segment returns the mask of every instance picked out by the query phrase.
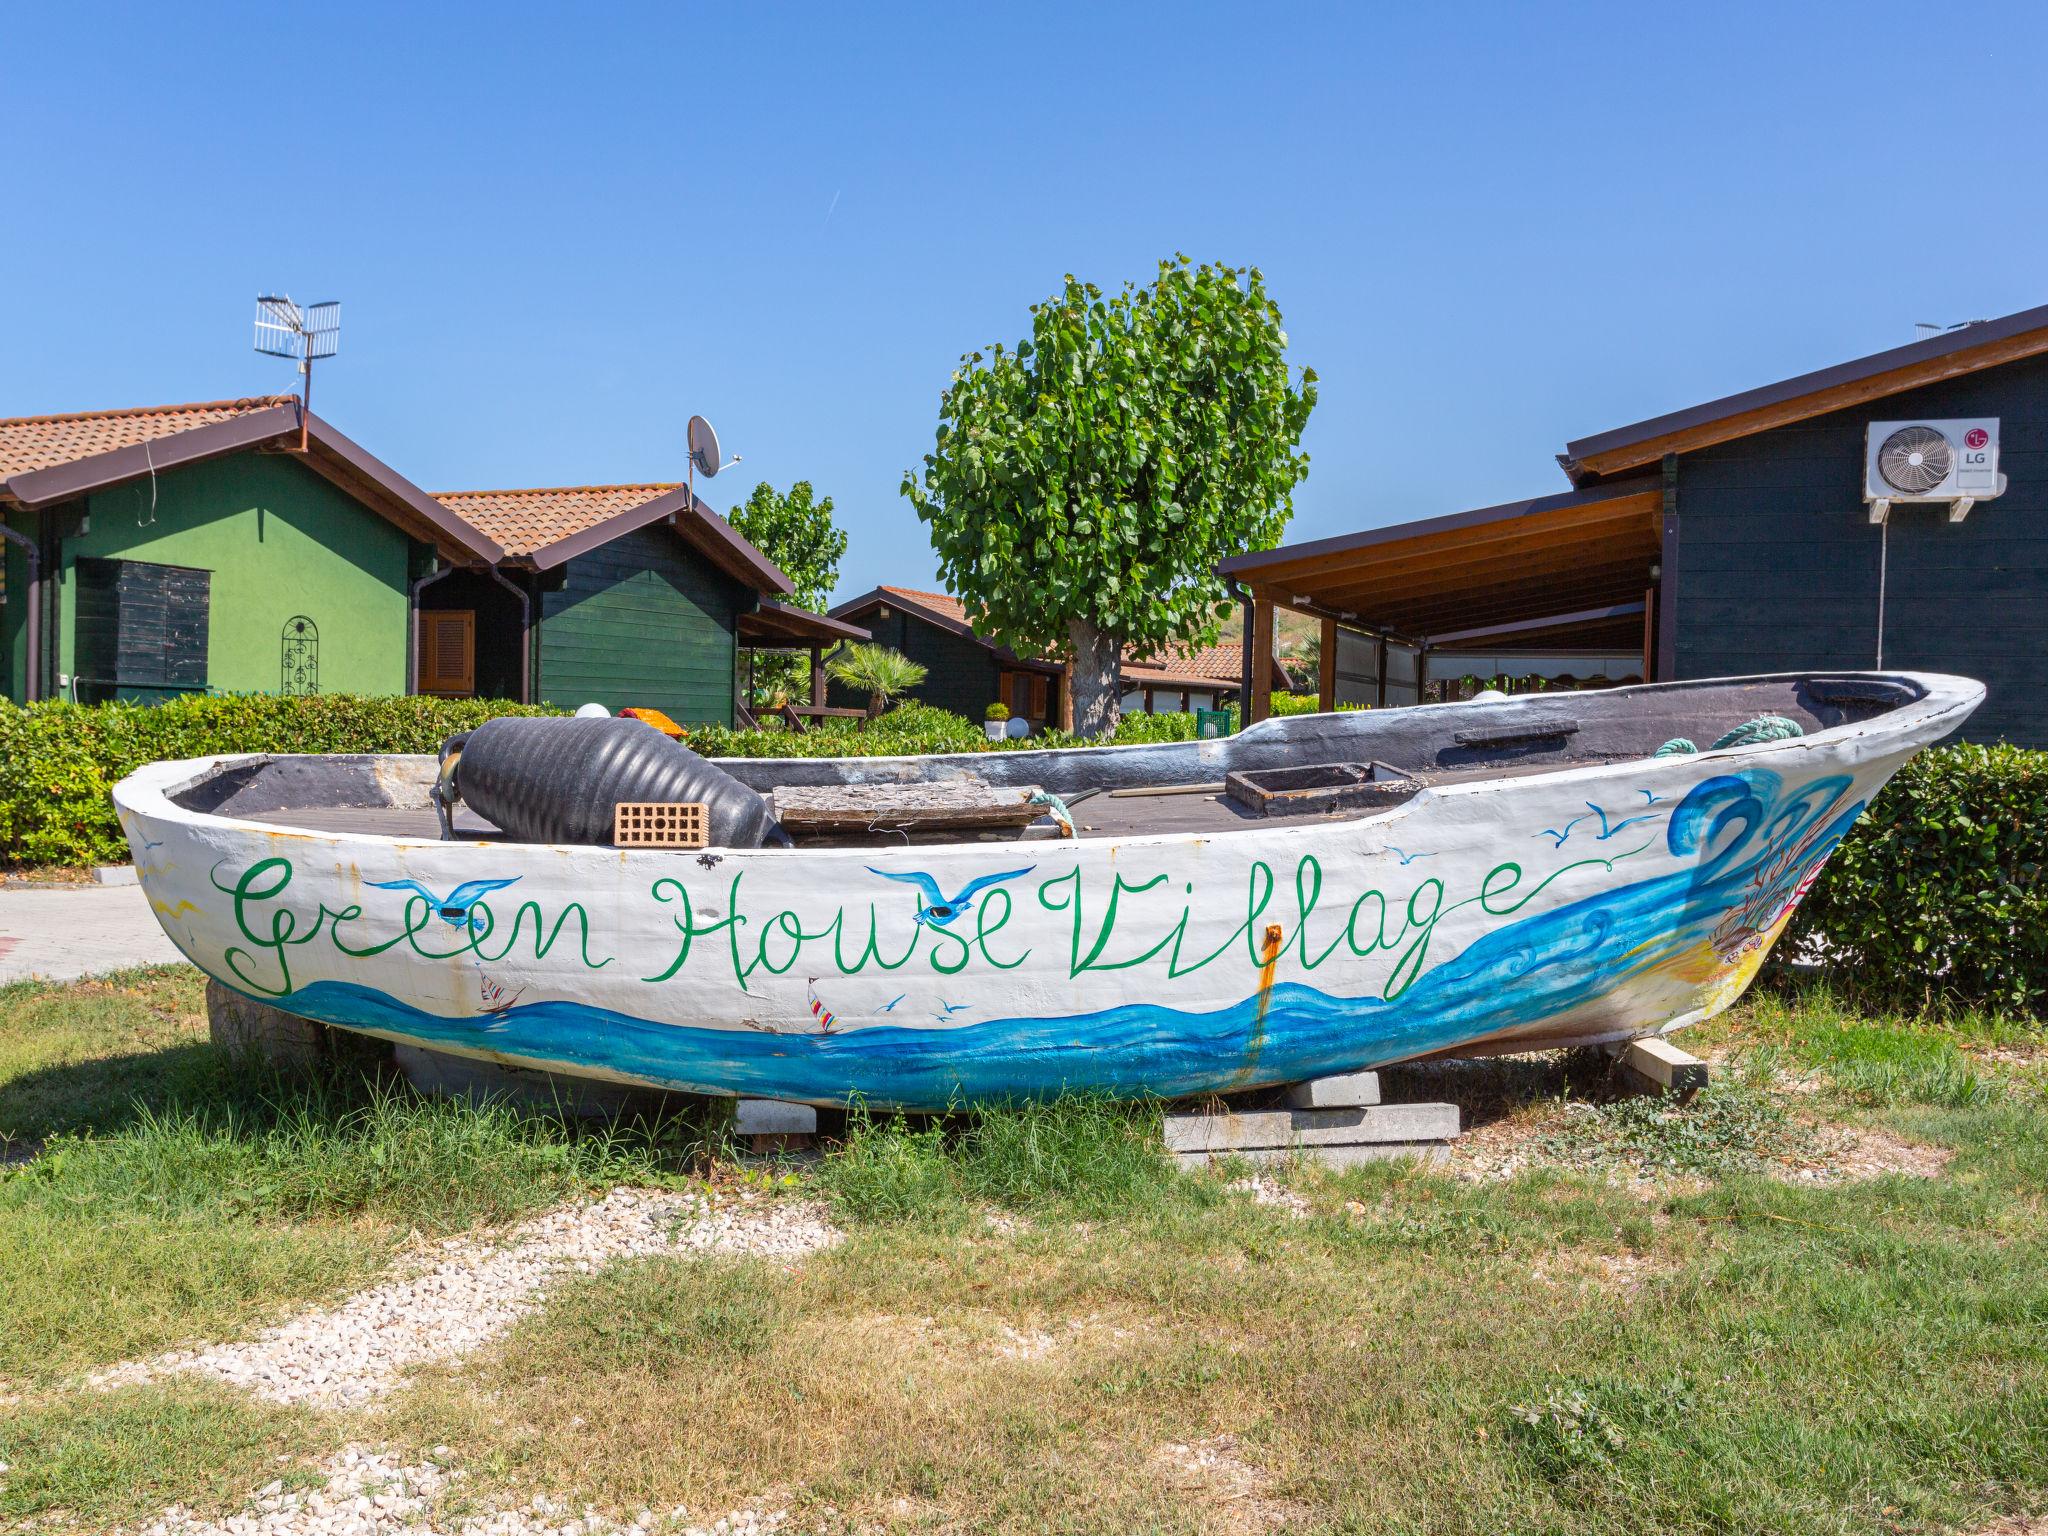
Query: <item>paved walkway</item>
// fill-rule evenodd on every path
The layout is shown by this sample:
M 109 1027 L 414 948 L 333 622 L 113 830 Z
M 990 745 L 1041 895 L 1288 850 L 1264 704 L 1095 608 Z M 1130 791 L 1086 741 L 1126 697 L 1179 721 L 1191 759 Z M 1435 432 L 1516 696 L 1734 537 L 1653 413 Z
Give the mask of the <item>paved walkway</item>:
M 141 888 L 137 885 L 0 887 L 0 984 L 36 977 L 62 981 L 131 967 L 180 961 L 182 956 L 162 931 Z

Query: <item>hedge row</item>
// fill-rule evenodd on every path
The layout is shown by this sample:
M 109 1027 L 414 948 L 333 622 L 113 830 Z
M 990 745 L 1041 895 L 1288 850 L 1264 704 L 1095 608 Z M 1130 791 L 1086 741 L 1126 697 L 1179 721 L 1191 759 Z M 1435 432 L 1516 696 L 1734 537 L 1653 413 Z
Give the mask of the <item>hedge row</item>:
M 1824 875 L 1799 910 L 1779 952 L 1791 955 L 1816 939 L 1845 983 L 1888 999 L 2048 1013 L 2048 753 L 2003 746 L 1961 745 L 1923 753 L 1903 768 L 1834 853 Z
M 309 753 L 432 752 L 447 737 L 495 715 L 558 713 L 506 702 L 334 694 L 307 696 L 239 695 L 178 697 L 159 705 L 120 703 L 81 705 L 54 701 L 22 707 L 0 699 L 0 865 L 83 865 L 125 860 L 128 855 L 107 791 L 135 768 L 154 761 L 243 752 Z

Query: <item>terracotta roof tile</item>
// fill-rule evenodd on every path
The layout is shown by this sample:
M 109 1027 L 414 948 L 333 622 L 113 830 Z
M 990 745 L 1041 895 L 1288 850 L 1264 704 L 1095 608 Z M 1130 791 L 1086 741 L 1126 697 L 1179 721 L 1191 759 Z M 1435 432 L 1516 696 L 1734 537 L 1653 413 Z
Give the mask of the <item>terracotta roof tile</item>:
M 680 488 L 678 484 L 638 484 L 434 493 L 434 499 L 515 555 L 528 555 Z
M 1135 647 L 1127 647 L 1120 667 L 1126 682 L 1185 685 L 1200 683 L 1235 689 L 1241 682 L 1242 642 L 1222 642 L 1208 647 L 1190 650 L 1170 649 L 1147 656 Z M 953 595 L 884 584 L 876 590 L 897 595 L 964 624 L 972 624 L 965 606 Z
M 69 463 L 294 402 L 294 397 L 263 397 L 129 409 L 0 419 L 0 480 Z
M 1205 648 L 1183 651 L 1170 650 L 1145 656 L 1133 648 L 1126 648 L 1120 672 L 1126 682 L 1187 684 L 1199 682 L 1234 688 L 1240 684 L 1243 653 L 1242 642 L 1221 642 Z
M 930 592 L 898 586 L 882 585 L 878 590 L 895 594 L 935 610 L 960 623 L 971 623 L 967 610 L 960 600 L 950 594 Z

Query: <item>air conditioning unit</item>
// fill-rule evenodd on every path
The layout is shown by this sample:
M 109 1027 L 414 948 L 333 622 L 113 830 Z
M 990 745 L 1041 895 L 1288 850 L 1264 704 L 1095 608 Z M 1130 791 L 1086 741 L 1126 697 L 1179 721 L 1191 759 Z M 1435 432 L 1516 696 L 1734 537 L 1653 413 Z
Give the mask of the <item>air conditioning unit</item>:
M 1948 503 L 1950 522 L 1961 522 L 1976 502 L 2002 495 L 2007 481 L 1998 471 L 1999 418 L 1870 422 L 1867 429 L 1864 497 L 1873 523 L 1885 523 L 1893 503 Z

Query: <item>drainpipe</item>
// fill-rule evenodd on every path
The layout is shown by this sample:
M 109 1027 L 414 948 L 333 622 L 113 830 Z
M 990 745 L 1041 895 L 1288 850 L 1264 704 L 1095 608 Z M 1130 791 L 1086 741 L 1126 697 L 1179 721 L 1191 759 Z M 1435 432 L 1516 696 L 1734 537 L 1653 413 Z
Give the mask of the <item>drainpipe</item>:
M 408 695 L 416 695 L 418 691 L 419 638 L 419 597 L 425 587 L 446 577 L 454 570 L 454 566 L 443 566 L 413 581 L 408 588 L 409 613 L 406 673 L 406 691 Z
M 0 536 L 22 549 L 27 571 L 27 599 L 24 632 L 25 641 L 24 703 L 36 701 L 40 695 L 41 653 L 41 617 L 40 550 L 35 540 L 0 520 Z
M 1254 678 L 1254 600 L 1249 590 L 1236 577 L 1225 577 L 1225 587 L 1239 603 L 1242 614 L 1242 635 L 1241 682 L 1238 712 L 1240 732 L 1249 724 L 1249 704 Z
M 35 701 L 40 695 L 41 653 L 41 617 L 40 548 L 35 540 L 0 520 L 0 536 L 17 545 L 23 552 L 27 574 L 27 600 L 24 631 L 25 642 L 24 703 Z
M 531 595 L 526 589 L 508 579 L 495 565 L 481 567 L 485 575 L 519 598 L 521 613 L 520 638 L 520 700 L 522 704 L 531 703 L 531 626 L 532 608 Z

